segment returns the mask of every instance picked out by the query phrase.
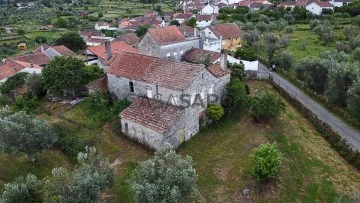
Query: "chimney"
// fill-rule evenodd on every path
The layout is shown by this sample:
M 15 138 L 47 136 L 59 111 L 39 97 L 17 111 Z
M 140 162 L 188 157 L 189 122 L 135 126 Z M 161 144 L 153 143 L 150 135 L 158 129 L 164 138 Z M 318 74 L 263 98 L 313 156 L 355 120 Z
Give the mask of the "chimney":
M 30 68 L 34 68 L 34 64 L 31 63 Z
M 44 48 L 45 47 L 41 46 L 41 53 L 44 53 Z
M 111 45 L 109 40 L 108 39 L 105 43 L 105 52 L 107 57 L 106 60 L 112 59 L 111 58 L 112 56 Z
M 225 49 L 221 49 L 220 64 L 220 69 L 224 71 L 228 70 L 227 69 L 227 50 Z
M 194 29 L 194 37 L 198 37 L 198 31 L 196 27 Z

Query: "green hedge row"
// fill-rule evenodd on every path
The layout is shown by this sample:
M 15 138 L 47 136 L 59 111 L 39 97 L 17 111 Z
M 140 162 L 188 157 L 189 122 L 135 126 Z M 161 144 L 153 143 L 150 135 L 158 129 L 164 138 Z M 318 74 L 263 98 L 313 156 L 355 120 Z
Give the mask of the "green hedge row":
M 270 79 L 270 84 L 272 84 L 274 88 L 296 108 L 309 120 L 310 120 L 315 127 L 321 134 L 331 145 L 341 156 L 356 168 L 360 171 L 360 151 L 355 149 L 344 139 L 336 132 L 326 123 L 321 120 L 312 112 L 305 106 L 295 98 L 289 94 L 276 83 Z

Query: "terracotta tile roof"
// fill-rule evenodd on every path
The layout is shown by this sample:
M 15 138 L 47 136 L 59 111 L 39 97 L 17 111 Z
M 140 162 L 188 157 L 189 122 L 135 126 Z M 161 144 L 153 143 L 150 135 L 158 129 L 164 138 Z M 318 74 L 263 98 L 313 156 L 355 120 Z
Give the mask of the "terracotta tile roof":
M 175 18 L 188 20 L 194 15 L 191 13 L 175 13 L 173 18 Z
M 100 39 L 94 38 L 90 38 L 85 42 L 94 43 L 98 43 L 102 44 L 106 42 L 108 39 Z
M 150 34 L 155 40 L 159 45 L 169 44 L 174 43 L 181 42 L 186 40 L 185 38 L 177 27 L 178 26 L 173 25 L 173 26 L 164 27 L 160 28 L 152 28 L 148 29 L 148 31 Z
M 80 34 L 81 36 L 85 36 L 89 37 L 94 36 L 103 36 L 103 34 L 101 32 L 97 31 L 81 31 Z
M 253 3 L 255 2 L 252 1 L 240 1 L 239 4 L 239 6 L 248 7 Z
M 121 119 L 126 119 L 150 129 L 160 133 L 165 133 L 169 127 L 171 127 L 174 122 L 185 112 L 183 108 L 173 106 L 169 104 L 163 103 L 159 100 L 155 100 L 142 97 L 139 97 L 134 100 L 131 105 L 124 110 L 120 115 Z
M 212 15 L 197 15 L 196 17 L 197 21 L 212 21 L 213 17 L 212 19 Z
M 215 34 L 216 35 L 220 38 L 221 35 L 223 39 L 225 39 L 241 37 L 242 33 L 240 29 L 236 24 L 232 23 L 227 23 L 225 24 L 218 24 L 210 26 L 209 25 L 209 29 L 213 31 Z
M 92 81 L 86 85 L 87 88 L 92 90 L 95 91 L 106 93 L 108 92 L 107 79 L 106 77 L 102 77 L 97 79 L 93 81 Z
M 220 64 L 215 64 L 206 68 L 214 75 L 214 76 L 219 78 L 231 73 L 232 72 L 228 69 L 227 71 L 223 71 L 220 67 Z
M 187 36 L 193 36 L 194 34 L 194 28 L 191 27 L 186 25 L 182 25 L 178 27 L 178 28 L 183 35 L 185 35 L 185 32 Z
M 111 25 L 106 22 L 100 21 L 95 23 L 99 26 L 109 26 Z
M 133 45 L 139 42 L 140 40 L 140 38 L 133 33 L 128 33 L 118 38 L 119 41 L 123 41 L 127 44 L 129 45 Z
M 7 59 L 5 63 L 0 66 L 0 80 L 11 77 L 25 68 L 29 68 L 32 66 L 35 68 L 42 69 L 42 67 L 38 65 L 34 64 L 32 65 L 29 63 L 12 59 Z
M 183 60 L 193 63 L 203 63 L 210 55 L 210 63 L 213 63 L 220 58 L 221 54 L 219 52 L 215 52 L 201 49 L 195 48 L 193 48 L 189 50 L 183 55 Z
M 40 46 L 33 51 L 33 53 L 42 53 L 42 49 L 41 49 L 42 47 L 44 51 L 45 51 L 52 46 L 46 45 L 42 45 Z
M 138 50 L 126 44 L 126 43 L 122 41 L 118 41 L 116 42 L 111 42 L 111 50 L 113 54 L 120 53 L 124 51 L 130 52 L 133 53 L 138 53 Z M 99 45 L 101 46 L 88 47 L 88 50 L 100 58 L 105 59 L 106 59 L 105 46 L 105 44 Z
M 19 56 L 13 57 L 12 59 L 25 62 L 32 64 L 40 65 L 46 65 L 50 60 L 50 58 L 49 57 L 42 53 L 33 53 L 35 54 L 31 54 Z
M 298 6 L 305 6 L 309 3 L 308 2 L 307 0 L 299 0 L 301 1 L 296 1 L 295 5 Z
M 75 56 L 78 54 L 74 53 L 74 52 L 63 45 L 59 45 L 61 46 L 52 46 L 51 48 L 53 49 L 60 54 L 62 55 L 60 56 Z
M 327 8 L 331 7 L 332 9 L 333 5 L 326 1 L 316 0 L 312 2 L 315 3 L 321 7 L 326 8 Z
M 124 53 L 119 54 L 110 62 L 110 66 L 108 70 L 108 73 L 119 76 L 148 83 L 155 84 L 167 88 L 178 90 L 185 90 L 188 86 L 193 80 L 195 76 L 205 65 L 199 64 L 193 64 L 185 62 L 180 62 L 170 61 L 150 56 L 143 55 L 126 52 L 122 52 Z

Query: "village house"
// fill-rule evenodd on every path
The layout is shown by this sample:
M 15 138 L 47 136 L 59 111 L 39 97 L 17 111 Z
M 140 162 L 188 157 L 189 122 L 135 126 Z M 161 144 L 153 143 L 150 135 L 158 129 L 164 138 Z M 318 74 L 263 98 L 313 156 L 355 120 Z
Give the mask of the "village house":
M 345 6 L 351 3 L 353 1 L 351 0 L 330 0 L 329 3 L 333 5 L 335 7 L 340 7 Z
M 218 6 L 210 4 L 207 4 L 207 5 L 203 7 L 200 11 L 200 14 L 204 14 L 202 15 L 209 14 L 217 14 L 219 13 L 219 9 Z
M 140 40 L 140 38 L 133 33 L 127 33 L 115 39 L 115 41 L 123 41 L 128 45 L 132 45 L 130 46 L 136 47 L 137 44 Z
M 184 22 L 185 22 L 189 20 L 194 17 L 196 17 L 196 15 L 191 13 L 175 13 L 173 17 L 173 20 L 175 20 L 179 22 L 181 26 Z
M 20 72 L 34 73 L 39 74 L 41 73 L 41 69 L 57 56 L 75 56 L 76 54 L 64 46 L 40 46 L 31 54 L 16 56 L 6 59 L 5 58 L 0 66 L 0 82 L 5 82 L 7 78 L 8 78 Z
M 104 34 L 102 32 L 98 31 L 79 31 L 79 35 L 82 37 L 85 42 L 91 38 L 105 37 L 104 36 Z
M 105 65 L 105 61 L 110 59 L 114 53 L 115 54 L 120 53 L 124 51 L 135 53 L 138 53 L 138 50 L 122 41 L 110 42 L 108 41 L 103 44 L 99 46 L 88 47 L 86 51 L 87 63 L 88 64 L 96 64 L 105 71 L 107 71 L 107 66 Z M 90 58 L 92 59 L 90 61 L 89 57 Z
M 136 31 L 139 27 L 144 26 L 149 26 L 152 28 L 164 27 L 167 24 L 162 19 L 160 16 L 153 16 L 149 17 L 139 16 L 141 17 L 131 18 L 127 18 L 121 19 L 120 23 L 119 24 L 119 29 L 125 32 L 132 32 Z
M 138 44 L 138 48 L 141 54 L 152 56 L 164 59 L 168 59 L 175 60 L 179 61 L 184 53 L 192 48 L 200 48 L 200 37 L 185 38 L 178 28 L 175 26 L 167 26 L 169 27 L 157 28 L 150 28 L 142 38 Z
M 320 15 L 322 14 L 324 10 L 334 10 L 334 8 L 332 4 L 326 1 L 315 0 L 308 3 L 305 8 L 312 13 L 316 15 Z
M 212 16 L 214 15 L 209 14 L 205 15 L 201 14 L 202 15 L 197 15 L 196 18 L 197 22 L 196 23 L 196 27 L 202 28 L 206 27 L 210 25 L 215 21 L 216 17 Z
M 214 39 L 221 40 L 221 47 L 222 49 L 226 49 L 232 51 L 236 50 L 236 48 L 241 47 L 241 41 L 242 33 L 240 29 L 236 24 L 232 23 L 228 23 L 224 24 L 218 24 L 209 26 L 204 29 L 205 37 L 210 39 Z
M 115 30 L 118 28 L 116 27 L 111 27 L 109 23 L 101 21 L 97 22 L 95 24 L 95 30 L 99 30 L 97 31 L 104 30 Z
M 186 37 L 198 37 L 197 34 L 198 36 L 199 30 L 197 28 L 193 28 L 184 24 L 180 26 L 178 26 L 178 28 L 185 38 Z
M 221 53 L 202 49 L 193 48 L 185 53 L 183 57 L 183 60 L 189 62 L 198 64 L 200 63 L 202 64 L 207 63 L 207 65 L 216 64 L 220 63 L 221 61 Z M 258 61 L 249 61 L 237 59 L 231 56 L 232 55 L 227 55 L 226 57 L 228 63 L 237 64 L 243 63 L 245 72 L 246 71 L 258 71 L 259 64 Z
M 226 58 L 226 54 L 224 54 L 220 64 L 213 65 L 206 68 L 201 64 L 194 64 L 183 62 L 169 61 L 155 57 L 125 52 L 113 56 L 108 62 L 109 66 L 107 74 L 109 92 L 121 99 L 128 99 L 132 100 L 132 104 L 120 114 L 120 119 L 123 133 L 152 149 L 161 149 L 167 142 L 176 148 L 182 143 L 198 133 L 200 127 L 199 122 L 204 117 L 206 107 L 209 101 L 207 100 L 208 96 L 219 97 L 224 94 L 226 85 L 230 80 L 230 72 L 227 68 Z M 213 100 L 210 102 L 219 102 L 219 100 Z

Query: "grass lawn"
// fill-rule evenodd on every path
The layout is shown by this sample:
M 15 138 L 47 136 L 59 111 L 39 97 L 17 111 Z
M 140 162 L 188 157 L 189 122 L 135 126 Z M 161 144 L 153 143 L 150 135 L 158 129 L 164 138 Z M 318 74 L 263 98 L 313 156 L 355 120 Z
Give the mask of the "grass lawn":
M 246 187 L 251 188 L 250 201 L 255 202 L 333 202 L 339 199 L 348 200 L 354 197 L 359 197 L 360 179 L 360 172 L 351 167 L 337 154 L 304 117 L 284 101 L 286 105 L 286 110 L 275 122 L 268 125 L 253 123 L 249 116 L 234 114 L 226 118 L 218 125 L 210 126 L 178 149 L 179 154 L 192 156 L 199 178 L 197 184 L 203 199 L 207 202 L 243 202 L 242 189 Z M 71 131 L 71 136 L 87 139 L 108 158 L 111 163 L 117 163 L 116 174 L 116 180 L 114 186 L 107 191 L 104 202 L 132 202 L 132 194 L 129 188 L 128 180 L 133 169 L 137 166 L 138 162 L 150 158 L 152 153 L 139 145 L 115 133 L 109 124 L 93 129 L 72 125 L 56 116 L 68 106 L 45 102 L 43 106 L 43 113 L 38 116 L 52 123 L 62 124 Z M 73 166 L 66 156 L 57 150 L 46 150 L 39 155 L 39 163 L 34 165 L 23 155 L 12 155 L 0 154 L 0 183 L 8 182 L 21 175 L 25 175 L 29 172 L 33 173 L 39 177 L 49 176 L 53 167 L 62 166 L 69 167 Z M 251 176 L 249 154 L 259 143 L 276 142 L 284 156 L 284 161 L 278 181 L 264 186 L 258 186 Z M 65 113 L 68 117 L 87 123 L 84 106 L 79 105 Z M 271 86 L 264 82 L 249 82 L 253 94 L 261 94 L 268 91 L 274 91 Z
M 218 126 L 212 126 L 205 130 L 181 147 L 180 153 L 192 156 L 199 176 L 198 186 L 203 197 L 208 202 L 239 202 L 244 201 L 241 190 L 247 187 L 251 189 L 251 201 L 301 202 L 334 202 L 340 198 L 346 200 L 360 196 L 360 173 L 352 167 L 336 153 L 305 118 L 285 101 L 286 111 L 279 117 L 277 121 L 268 125 L 253 123 L 249 117 L 235 115 L 226 119 Z M 284 156 L 284 162 L 277 182 L 263 186 L 258 186 L 250 175 L 249 169 L 250 165 L 249 155 L 252 149 L 262 143 L 276 142 Z M 250 82 L 252 92 L 274 91 L 271 86 L 263 82 Z

